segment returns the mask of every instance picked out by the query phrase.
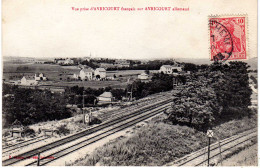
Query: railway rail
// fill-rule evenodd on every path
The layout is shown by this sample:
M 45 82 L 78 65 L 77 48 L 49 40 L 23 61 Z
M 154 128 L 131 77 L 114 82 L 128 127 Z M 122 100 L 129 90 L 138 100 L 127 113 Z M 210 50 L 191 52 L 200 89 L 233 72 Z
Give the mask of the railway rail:
M 257 132 L 254 128 L 253 130 L 249 130 L 244 132 L 225 139 L 215 143 L 210 146 L 210 152 L 211 154 L 210 159 L 213 159 L 219 156 L 224 153 L 229 151 L 235 147 L 244 143 L 246 143 L 257 138 Z M 172 163 L 167 164 L 167 166 L 203 166 L 203 164 L 207 163 L 208 159 L 206 156 L 208 151 L 207 148 L 208 147 L 206 147 L 183 157 L 177 160 Z M 221 147 L 221 151 L 220 152 L 219 147 Z
M 54 142 L 45 145 L 29 151 L 10 158 L 2 161 L 2 165 L 5 166 L 12 165 L 22 161 L 34 156 L 36 156 L 40 153 L 42 153 L 58 147 L 69 143 L 77 140 L 78 139 L 105 129 L 111 127 L 110 130 L 103 132 L 103 134 L 98 135 L 98 137 L 86 140 L 76 146 L 71 146 L 67 149 L 64 149 L 58 153 L 56 153 L 55 159 L 61 158 L 60 157 L 79 149 L 91 143 L 93 143 L 99 140 L 112 134 L 128 127 L 157 114 L 163 112 L 166 107 L 170 104 L 171 100 L 167 97 L 166 96 L 163 100 L 159 101 L 159 100 L 153 103 L 134 110 L 129 114 L 122 116 L 119 117 L 111 121 L 105 122 L 101 124 L 91 128 L 85 130 L 63 138 Z M 124 124 L 119 126 L 115 128 L 114 128 L 116 124 L 120 124 L 121 123 L 125 123 Z M 126 123 L 123 122 L 125 122 L 132 118 L 134 120 L 133 121 Z M 23 158 L 21 159 L 16 159 L 18 158 Z M 43 163 L 41 164 L 45 164 L 47 163 Z M 35 164 L 35 162 L 32 163 Z M 48 162 L 50 161 L 49 159 Z
M 122 108 L 119 112 L 110 112 L 106 114 L 103 114 L 100 119 L 103 121 L 105 121 L 109 118 L 112 119 L 120 115 L 121 114 L 126 114 L 126 112 L 128 112 L 132 110 L 136 110 L 134 109 L 139 108 L 145 105 L 152 104 L 150 103 L 155 103 L 157 101 L 161 98 L 170 98 L 171 94 L 172 93 L 168 92 L 161 94 L 151 97 L 145 99 L 147 100 L 143 100 L 129 107 Z
M 45 155 L 43 159 L 40 159 L 40 165 L 47 165 L 47 164 L 56 160 L 64 156 L 80 149 L 86 146 L 96 142 L 108 136 L 125 129 L 136 124 L 137 123 L 149 118 L 164 111 L 165 107 L 170 107 L 166 105 L 159 108 L 158 108 L 152 112 L 144 115 L 133 118 L 129 121 L 124 122 L 117 125 L 112 128 L 100 133 L 81 142 L 58 151 L 54 153 L 50 154 L 46 156 Z M 35 166 L 37 163 L 37 161 L 34 162 L 27 165 L 28 166 Z M 49 159 L 47 159 L 51 157 L 55 158 L 51 160 Z
M 27 146 L 32 144 L 37 143 L 44 140 L 48 139 L 49 137 L 44 136 L 40 136 L 40 137 L 30 139 L 16 144 L 3 147 L 2 152 L 4 154 L 8 152 L 10 152 L 18 149 L 19 148 Z

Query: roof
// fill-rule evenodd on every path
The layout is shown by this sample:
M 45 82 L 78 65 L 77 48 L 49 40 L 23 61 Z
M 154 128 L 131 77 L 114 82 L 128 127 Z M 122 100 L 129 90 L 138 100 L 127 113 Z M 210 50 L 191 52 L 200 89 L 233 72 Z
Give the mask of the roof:
M 37 76 L 37 77 L 42 74 L 44 77 L 44 74 L 42 73 L 38 73 L 40 72 L 34 74 Z
M 105 72 L 107 71 L 103 68 L 97 68 L 96 71 Z
M 182 67 L 174 65 L 162 65 L 162 67 L 169 68 L 182 68 Z
M 174 66 L 170 65 L 162 65 L 162 67 L 168 68 L 172 68 Z
M 139 75 L 144 76 L 149 76 L 149 75 L 145 73 L 142 73 Z
M 88 68 L 89 69 L 83 69 L 80 71 L 87 72 L 93 72 L 93 70 L 92 70 Z
M 99 96 L 99 97 L 103 97 L 112 98 L 112 93 L 110 92 L 104 92 L 104 93 Z

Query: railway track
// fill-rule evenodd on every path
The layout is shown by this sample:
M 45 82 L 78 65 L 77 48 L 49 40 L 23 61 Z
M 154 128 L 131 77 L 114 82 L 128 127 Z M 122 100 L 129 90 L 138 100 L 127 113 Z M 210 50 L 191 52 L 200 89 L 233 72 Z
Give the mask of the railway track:
M 211 150 L 210 151 L 211 154 L 210 159 L 214 159 L 222 154 L 226 152 L 228 152 L 235 147 L 236 147 L 244 143 L 247 143 L 257 138 L 257 132 L 254 128 L 253 130 L 249 130 L 244 132 L 226 139 L 222 140 L 218 143 L 218 142 L 215 143 L 210 146 Z M 206 164 L 208 160 L 207 156 L 206 158 L 208 152 L 207 147 L 206 147 L 183 157 L 173 162 L 174 163 L 167 164 L 167 166 L 206 166 L 202 164 Z M 220 148 L 221 146 L 221 152 L 220 150 L 219 146 Z
M 139 108 L 146 105 L 157 102 L 160 98 L 170 98 L 171 94 L 171 93 L 166 92 L 168 93 L 161 94 L 151 97 L 149 97 L 149 99 L 144 100 L 133 105 L 129 107 L 122 108 L 119 112 L 110 112 L 106 114 L 102 114 L 102 116 L 100 116 L 100 118 L 102 121 L 106 121 L 108 118 L 112 119 L 119 116 L 121 114 L 125 114 L 130 111 L 132 110 L 136 110 L 134 109 Z
M 59 151 L 59 153 L 54 153 L 57 155 L 55 159 L 57 159 L 63 156 L 81 148 L 89 144 L 97 141 L 112 134 L 128 127 L 159 113 L 160 113 L 170 104 L 171 100 L 167 97 L 166 96 L 163 100 L 155 102 L 154 104 L 147 105 L 135 110 L 129 114 L 119 117 L 111 121 L 107 122 L 105 122 L 97 126 L 91 128 L 74 134 L 69 136 L 67 136 L 61 139 L 43 146 L 37 148 L 27 152 L 20 154 L 16 156 L 2 161 L 2 165 L 5 166 L 12 165 L 22 161 L 34 156 L 36 156 L 40 153 L 46 152 L 53 149 L 77 140 L 84 137 L 105 129 L 110 128 L 104 132 L 94 139 L 82 141 L 81 143 L 77 145 L 71 146 L 70 145 L 68 149 L 62 149 L 62 155 Z M 133 119 L 134 120 L 126 124 L 118 126 L 118 127 L 114 128 L 118 124 L 123 123 L 129 120 Z M 41 164 L 45 164 L 47 163 L 43 163 Z M 35 164 L 35 162 L 32 163 Z M 21 159 L 16 159 L 19 158 Z
M 41 136 L 39 137 L 30 139 L 16 144 L 3 147 L 2 152 L 4 154 L 8 152 L 10 152 L 18 149 L 19 148 L 27 146 L 32 144 L 37 143 L 44 140 L 48 139 L 50 137 Z
M 11 141 L 19 139 L 19 137 L 10 137 L 3 139 L 4 140 L 2 141 L 7 143 Z
M 4 149 L 12 147 L 23 143 L 31 141 L 38 138 L 42 138 L 44 136 L 41 136 L 39 137 L 27 139 L 26 141 L 19 142 L 21 143 L 11 144 L 5 146 L 4 145 L 2 149 Z
M 98 134 L 93 136 L 94 137 L 87 138 L 83 141 L 74 145 L 72 145 L 56 152 L 54 153 L 52 153 L 46 156 L 44 156 L 44 158 L 40 160 L 40 165 L 43 166 L 48 164 L 64 156 L 80 149 L 98 141 L 107 137 L 115 133 L 125 129 L 153 116 L 162 112 L 163 112 L 166 107 L 169 107 L 169 105 L 165 105 L 160 107 L 155 110 L 153 110 L 153 112 L 136 117 L 126 121 L 124 123 L 120 123 L 114 126 L 113 127 L 113 128 L 103 131 Z M 37 163 L 37 161 L 34 162 L 27 165 L 28 166 L 35 166 Z M 51 157 L 55 158 L 53 160 L 47 159 Z

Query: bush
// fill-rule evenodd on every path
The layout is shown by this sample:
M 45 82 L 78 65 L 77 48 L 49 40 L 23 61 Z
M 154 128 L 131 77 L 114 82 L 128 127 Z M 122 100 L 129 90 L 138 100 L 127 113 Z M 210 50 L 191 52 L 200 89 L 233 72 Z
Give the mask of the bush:
M 4 131 L 2 134 L 3 137 L 6 137 L 10 135 L 11 134 L 10 131 Z
M 98 124 L 102 123 L 102 121 L 96 117 L 92 117 L 91 120 L 92 121 L 88 124 L 91 125 Z
M 57 128 L 57 134 L 59 135 L 63 135 L 61 134 L 66 135 L 70 133 L 70 130 L 65 126 L 67 125 L 62 125 L 58 127 Z
M 35 134 L 36 134 L 34 130 L 28 127 L 25 127 L 23 131 L 24 135 L 27 136 L 35 136 Z

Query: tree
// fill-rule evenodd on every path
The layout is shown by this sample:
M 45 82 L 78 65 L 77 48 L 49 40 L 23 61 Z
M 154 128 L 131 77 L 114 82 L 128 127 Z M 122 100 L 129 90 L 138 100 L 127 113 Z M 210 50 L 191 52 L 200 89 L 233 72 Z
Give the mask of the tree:
M 249 85 L 249 81 L 248 70 L 249 66 L 244 62 L 239 61 L 229 62 L 229 64 L 215 63 L 210 66 L 211 71 L 212 85 L 217 96 L 217 100 L 223 109 L 221 116 L 221 120 L 225 119 L 227 120 L 236 118 L 240 118 L 246 115 L 249 115 L 249 110 L 248 108 L 251 104 L 251 97 L 252 91 Z
M 252 114 L 248 108 L 251 103 L 251 99 L 250 97 L 252 93 L 251 89 L 249 86 L 248 67 L 247 63 L 235 61 L 224 64 L 222 63 L 214 63 L 205 69 L 205 71 L 193 73 L 187 80 L 188 81 L 181 91 L 175 94 L 172 109 L 167 112 L 168 116 L 168 119 L 175 123 L 183 124 L 201 129 L 202 128 L 208 128 L 212 124 L 219 124 L 228 120 L 239 118 L 246 116 L 250 116 Z
M 59 119 L 67 118 L 71 116 L 71 111 L 65 107 L 67 100 L 63 97 L 65 96 L 58 93 L 52 93 L 46 90 L 31 89 L 19 88 L 11 88 L 14 99 L 10 99 L 9 97 L 3 98 L 3 114 L 5 122 L 5 127 L 10 125 L 16 120 L 20 121 L 23 125 L 27 125 L 32 124 L 43 121 Z
M 187 71 L 196 72 L 198 69 L 196 65 L 192 63 L 184 63 L 184 71 Z
M 218 106 L 216 102 L 216 97 L 213 89 L 208 87 L 207 86 L 207 81 L 202 81 L 206 79 L 201 79 L 198 81 L 194 80 L 193 83 L 189 83 L 180 91 L 174 94 L 174 100 L 172 106 L 171 111 L 168 112 L 168 119 L 172 121 L 174 123 L 183 124 L 200 129 L 206 128 L 207 129 L 209 127 L 210 123 L 214 121 L 214 117 L 217 112 Z

